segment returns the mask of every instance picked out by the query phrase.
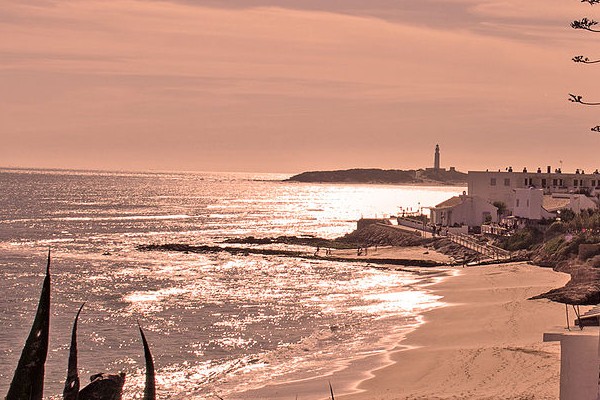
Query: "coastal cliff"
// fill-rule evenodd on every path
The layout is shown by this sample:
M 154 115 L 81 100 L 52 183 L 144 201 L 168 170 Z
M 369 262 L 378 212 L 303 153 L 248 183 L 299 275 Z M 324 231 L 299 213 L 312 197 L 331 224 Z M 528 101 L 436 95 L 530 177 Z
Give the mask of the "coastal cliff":
M 420 184 L 443 185 L 462 185 L 466 184 L 467 174 L 453 169 L 449 170 L 440 169 L 438 170 L 430 169 L 406 170 L 362 169 L 359 168 L 355 169 L 326 171 L 310 171 L 301 173 L 288 178 L 287 181 L 315 183 L 362 183 L 385 184 L 400 184 L 415 185 Z

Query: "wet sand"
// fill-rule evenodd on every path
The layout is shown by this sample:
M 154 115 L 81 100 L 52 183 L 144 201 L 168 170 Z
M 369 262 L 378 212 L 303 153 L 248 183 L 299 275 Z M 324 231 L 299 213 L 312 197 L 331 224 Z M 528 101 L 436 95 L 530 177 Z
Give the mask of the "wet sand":
M 336 257 L 352 259 L 353 260 L 360 261 L 367 258 L 372 259 L 404 259 L 409 260 L 432 261 L 440 263 L 452 263 L 452 258 L 437 251 L 420 246 L 400 247 L 385 246 L 383 247 L 370 247 L 358 257 L 357 253 L 357 249 L 335 249 L 331 250 L 331 255 Z M 324 253 L 324 250 L 320 250 L 320 253 Z

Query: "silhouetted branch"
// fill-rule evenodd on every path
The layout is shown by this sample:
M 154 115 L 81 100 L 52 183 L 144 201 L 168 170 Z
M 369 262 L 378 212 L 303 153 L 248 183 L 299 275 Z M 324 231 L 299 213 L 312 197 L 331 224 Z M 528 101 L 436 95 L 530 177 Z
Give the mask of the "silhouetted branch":
M 571 27 L 574 29 L 580 29 L 587 30 L 593 32 L 600 32 L 600 30 L 596 30 L 592 28 L 599 23 L 595 20 L 591 20 L 585 17 L 580 20 L 576 20 L 572 22 L 571 23 Z
M 591 60 L 587 57 L 585 57 L 581 55 L 580 55 L 572 58 L 572 61 L 576 63 L 583 63 L 587 64 L 600 63 L 600 59 L 598 60 Z
M 600 125 L 598 125 L 592 128 L 591 127 L 591 131 L 599 132 L 600 134 Z
M 600 102 L 587 102 L 583 101 L 582 96 L 571 94 L 569 94 L 570 98 L 568 100 L 572 102 L 581 104 L 586 105 L 595 106 L 600 105 Z
M 592 5 L 600 3 L 600 0 L 581 0 L 581 2 L 590 3 L 588 4 Z

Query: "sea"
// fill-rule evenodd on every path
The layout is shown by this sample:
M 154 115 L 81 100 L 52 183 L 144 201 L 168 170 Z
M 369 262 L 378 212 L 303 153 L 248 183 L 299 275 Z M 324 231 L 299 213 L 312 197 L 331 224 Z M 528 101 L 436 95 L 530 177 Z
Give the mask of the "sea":
M 78 308 L 85 303 L 78 326 L 79 373 L 84 385 L 92 374 L 126 372 L 124 399 L 141 398 L 144 384 L 144 359 L 137 323 L 144 328 L 156 365 L 158 399 L 249 399 L 257 388 L 288 382 L 300 384 L 318 381 L 327 396 L 328 376 L 348 368 L 355 360 L 385 353 L 396 346 L 403 336 L 421 323 L 423 312 L 444 305 L 442 300 L 431 292 L 432 275 L 406 269 L 374 267 L 363 262 L 340 262 L 256 254 L 162 252 L 137 250 L 139 245 L 170 243 L 220 245 L 229 238 L 293 236 L 338 237 L 354 230 L 360 217 L 386 218 L 399 213 L 429 207 L 463 191 L 463 187 L 435 187 L 362 184 L 317 184 L 288 182 L 286 174 L 76 171 L 66 170 L 0 169 L 0 396 L 5 396 L 34 316 L 45 271 L 47 251 L 52 253 L 51 274 L 52 278 L 50 347 L 46 365 L 45 398 L 60 399 L 66 374 L 71 327 Z M 313 248 L 294 245 L 276 244 L 247 246 L 314 252 Z

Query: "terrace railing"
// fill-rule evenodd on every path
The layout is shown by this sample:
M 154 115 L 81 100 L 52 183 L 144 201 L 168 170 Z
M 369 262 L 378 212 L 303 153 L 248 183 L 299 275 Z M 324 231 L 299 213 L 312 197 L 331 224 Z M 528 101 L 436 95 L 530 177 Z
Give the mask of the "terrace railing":
M 511 253 L 508 251 L 492 245 L 485 243 L 481 243 L 469 235 L 448 233 L 447 237 L 452 241 L 466 248 L 470 249 L 479 253 L 488 258 L 495 260 L 507 260 L 511 258 Z

